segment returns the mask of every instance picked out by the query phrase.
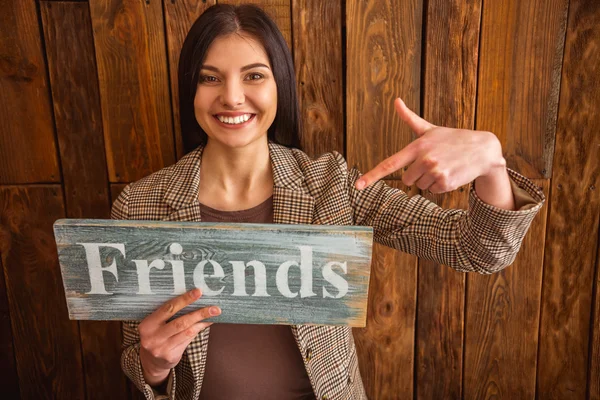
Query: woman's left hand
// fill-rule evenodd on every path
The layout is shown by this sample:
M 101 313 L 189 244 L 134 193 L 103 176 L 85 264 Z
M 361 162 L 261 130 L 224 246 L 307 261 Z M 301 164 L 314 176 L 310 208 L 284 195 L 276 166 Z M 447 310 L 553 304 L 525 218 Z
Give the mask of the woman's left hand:
M 442 193 L 452 191 L 463 185 L 467 184 L 479 177 L 491 175 L 506 166 L 506 162 L 502 155 L 502 150 L 500 142 L 494 134 L 489 132 L 463 129 L 456 129 L 436 126 L 421 118 L 407 107 L 399 97 L 395 102 L 395 107 L 401 119 L 417 134 L 418 138 L 400 151 L 381 162 L 374 168 L 366 173 L 356 182 L 356 186 L 359 190 L 384 177 L 409 165 L 411 166 L 403 173 L 402 180 L 405 185 L 410 186 L 416 184 L 421 190 L 428 190 L 432 193 Z

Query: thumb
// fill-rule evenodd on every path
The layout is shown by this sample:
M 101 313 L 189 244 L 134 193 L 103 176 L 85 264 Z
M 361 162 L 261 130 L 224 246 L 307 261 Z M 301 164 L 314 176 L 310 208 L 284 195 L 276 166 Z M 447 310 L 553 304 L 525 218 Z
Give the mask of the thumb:
M 437 127 L 419 116 L 407 107 L 401 98 L 397 98 L 394 103 L 396 111 L 402 120 L 409 125 L 409 126 L 418 136 L 422 136 L 425 132 L 431 129 Z

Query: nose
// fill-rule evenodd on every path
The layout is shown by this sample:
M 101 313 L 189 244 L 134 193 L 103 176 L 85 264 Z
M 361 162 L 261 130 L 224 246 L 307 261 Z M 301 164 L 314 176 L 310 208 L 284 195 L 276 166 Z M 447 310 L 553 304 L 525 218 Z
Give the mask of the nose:
M 229 80 L 223 87 L 221 95 L 221 102 L 224 107 L 233 108 L 244 103 L 245 99 L 244 89 L 241 83 L 236 80 Z

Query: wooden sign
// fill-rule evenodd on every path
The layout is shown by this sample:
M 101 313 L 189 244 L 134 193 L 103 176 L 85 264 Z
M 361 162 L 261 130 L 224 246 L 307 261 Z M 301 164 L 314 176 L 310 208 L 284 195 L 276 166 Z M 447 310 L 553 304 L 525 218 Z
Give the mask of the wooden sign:
M 201 288 L 203 295 L 198 301 L 182 310 L 179 315 L 210 305 L 221 306 L 222 315 L 210 318 L 213 322 L 271 324 L 315 324 L 365 326 L 372 248 L 372 228 L 351 226 L 203 223 L 150 221 L 61 219 L 55 222 L 54 230 L 70 319 L 91 320 L 141 320 L 168 300 L 195 287 Z

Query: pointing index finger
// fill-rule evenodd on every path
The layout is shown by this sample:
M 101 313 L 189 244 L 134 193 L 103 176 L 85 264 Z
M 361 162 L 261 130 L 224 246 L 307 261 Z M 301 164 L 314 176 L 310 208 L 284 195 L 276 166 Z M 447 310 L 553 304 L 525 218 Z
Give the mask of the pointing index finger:
M 376 181 L 392 173 L 401 169 L 416 160 L 417 155 L 413 144 L 416 142 L 412 142 L 399 152 L 389 157 L 381 162 L 374 168 L 369 171 L 356 181 L 355 185 L 356 189 L 361 190 L 367 187 Z

